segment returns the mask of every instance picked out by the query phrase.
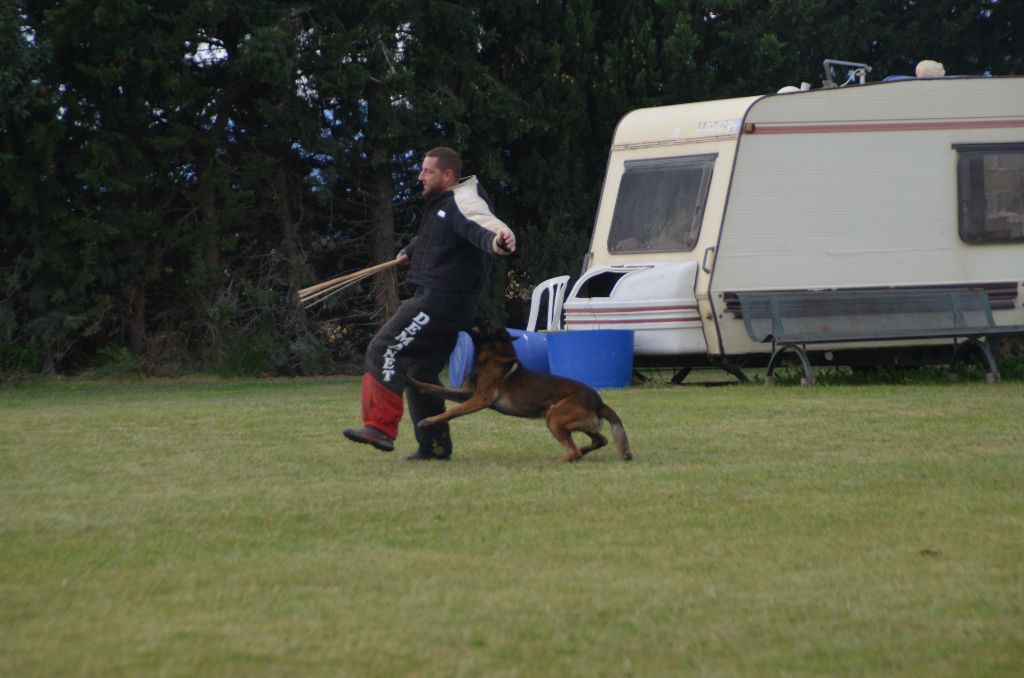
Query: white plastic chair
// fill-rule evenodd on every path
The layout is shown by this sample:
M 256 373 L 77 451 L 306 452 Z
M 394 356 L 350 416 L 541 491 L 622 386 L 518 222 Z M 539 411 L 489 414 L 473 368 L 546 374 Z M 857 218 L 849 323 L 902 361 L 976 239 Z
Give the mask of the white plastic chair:
M 546 293 L 548 295 L 547 304 L 547 321 L 545 329 L 549 331 L 555 331 L 563 329 L 561 320 L 562 314 L 564 295 L 569 276 L 565 275 L 548 279 L 536 285 L 532 293 L 530 314 L 526 329 L 526 331 L 535 332 L 541 303 Z

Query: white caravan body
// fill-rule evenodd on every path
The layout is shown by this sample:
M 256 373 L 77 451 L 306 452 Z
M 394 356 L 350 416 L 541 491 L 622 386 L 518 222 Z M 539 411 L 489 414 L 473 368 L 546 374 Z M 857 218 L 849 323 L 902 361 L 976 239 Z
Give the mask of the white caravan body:
M 585 269 L 564 303 L 566 329 L 626 328 L 636 330 L 636 356 L 650 362 L 767 354 L 771 348 L 747 337 L 735 293 L 757 291 L 952 287 L 986 289 L 997 325 L 1024 325 L 1024 77 L 953 77 L 902 81 L 642 109 L 627 114 L 616 128 Z M 871 347 L 907 345 L 903 342 L 875 343 Z

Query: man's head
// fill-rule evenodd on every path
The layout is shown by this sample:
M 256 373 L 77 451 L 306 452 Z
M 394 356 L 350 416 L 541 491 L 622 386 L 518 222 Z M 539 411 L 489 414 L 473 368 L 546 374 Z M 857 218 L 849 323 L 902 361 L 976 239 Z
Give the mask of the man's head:
M 443 193 L 457 184 L 462 172 L 462 163 L 461 158 L 457 152 L 450 148 L 444 147 L 440 147 L 429 150 L 425 155 L 418 178 L 423 185 L 423 197 L 430 197 Z

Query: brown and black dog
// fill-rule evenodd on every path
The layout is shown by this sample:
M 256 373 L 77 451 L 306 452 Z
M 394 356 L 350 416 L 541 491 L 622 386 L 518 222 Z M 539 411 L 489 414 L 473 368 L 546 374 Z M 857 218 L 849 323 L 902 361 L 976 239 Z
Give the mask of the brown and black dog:
M 422 427 L 430 426 L 487 408 L 512 416 L 528 418 L 545 418 L 550 431 L 567 452 L 558 462 L 576 462 L 589 452 L 604 446 L 609 442 L 600 432 L 602 418 L 608 421 L 621 457 L 628 462 L 632 457 L 623 423 L 616 413 L 604 403 L 597 392 L 585 384 L 563 377 L 535 372 L 524 367 L 518 360 L 512 343 L 513 339 L 503 327 L 491 326 L 469 330 L 475 346 L 474 369 L 459 389 L 450 389 L 410 379 L 412 385 L 421 391 L 461 403 L 441 414 L 421 420 L 418 425 Z M 581 431 L 590 437 L 592 444 L 581 448 L 576 447 L 571 434 L 575 431 Z

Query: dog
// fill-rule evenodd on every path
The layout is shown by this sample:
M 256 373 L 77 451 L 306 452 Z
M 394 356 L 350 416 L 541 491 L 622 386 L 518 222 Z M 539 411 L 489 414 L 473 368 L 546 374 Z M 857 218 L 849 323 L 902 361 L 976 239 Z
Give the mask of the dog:
M 596 391 L 585 384 L 563 377 L 536 372 L 528 369 L 519 362 L 512 343 L 513 339 L 504 328 L 492 325 L 483 328 L 475 327 L 469 331 L 475 346 L 474 368 L 458 390 L 410 379 L 412 386 L 420 391 L 461 403 L 441 414 L 423 419 L 416 425 L 427 427 L 488 408 L 507 415 L 526 418 L 545 418 L 550 432 L 566 451 L 559 462 L 575 462 L 591 451 L 604 447 L 609 441 L 599 432 L 604 419 L 608 421 L 621 458 L 627 462 L 633 459 L 623 423 L 614 410 L 604 403 Z M 579 449 L 570 435 L 575 431 L 583 432 L 590 438 L 591 444 Z

